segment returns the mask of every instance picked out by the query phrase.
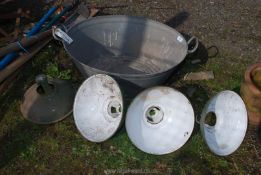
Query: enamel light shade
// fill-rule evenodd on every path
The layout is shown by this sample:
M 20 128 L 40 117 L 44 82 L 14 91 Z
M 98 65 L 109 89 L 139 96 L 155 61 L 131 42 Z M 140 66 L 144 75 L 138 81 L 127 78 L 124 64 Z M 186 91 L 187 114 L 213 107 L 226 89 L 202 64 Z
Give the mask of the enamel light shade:
M 146 90 L 141 93 L 137 96 L 135 98 L 128 109 L 126 119 L 126 127 L 127 133 L 130 139 L 135 146 L 141 150 L 145 152 L 150 154 L 161 155 L 170 153 L 177 150 L 183 146 L 189 138 L 193 130 L 194 124 L 194 112 L 191 104 L 187 98 L 183 94 L 176 90 L 172 88 L 166 87 L 155 87 Z
M 117 130 L 120 127 L 122 119 L 123 101 L 121 91 L 117 83 L 114 79 L 109 76 L 102 74 L 98 74 L 93 76 L 92 76 L 85 81 L 83 83 L 78 90 L 75 98 L 73 112 L 75 121 L 77 128 L 82 135 L 88 140 L 94 142 L 102 142 L 110 138 Z
M 200 125 L 201 127 L 201 131 L 206 142 L 211 151 L 216 154 L 221 156 L 225 156 L 230 154 L 237 150 L 240 145 L 244 139 L 247 128 L 247 113 L 245 105 L 242 99 L 235 92 L 231 91 L 223 91 L 218 94 L 211 99 L 209 101 L 206 105 L 201 115 Z M 207 119 L 208 114 L 212 114 L 210 113 L 215 114 L 211 116 L 216 118 L 214 124 L 208 124 L 206 119 Z
M 26 92 L 20 106 L 21 112 L 24 118 L 34 123 L 41 124 L 48 124 L 55 123 L 62 120 L 66 117 L 70 115 L 72 111 L 74 98 L 75 94 L 75 90 L 71 82 L 66 80 L 54 79 L 49 78 L 45 75 L 38 75 L 36 78 L 36 83 L 31 86 Z

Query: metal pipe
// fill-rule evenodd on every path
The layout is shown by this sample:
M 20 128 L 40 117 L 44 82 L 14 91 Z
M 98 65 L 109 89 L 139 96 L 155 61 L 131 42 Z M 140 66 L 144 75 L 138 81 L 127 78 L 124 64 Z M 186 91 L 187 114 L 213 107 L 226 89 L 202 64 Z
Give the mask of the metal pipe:
M 42 40 L 48 36 L 50 36 L 52 33 L 52 31 L 50 30 L 43 32 L 33 36 L 29 38 L 24 37 L 21 41 L 12 43 L 7 45 L 7 46 L 0 48 L 0 57 L 5 56 L 5 55 L 10 53 L 12 52 L 16 52 L 22 49 L 20 48 L 23 47 L 25 48 L 28 47 L 37 42 L 41 40 Z
M 52 31 L 48 29 L 60 19 L 66 12 L 72 8 L 72 6 L 66 6 L 62 11 L 62 12 L 55 16 L 41 31 L 43 31 L 43 32 L 34 36 L 29 37 L 31 38 L 24 37 L 21 41 L 12 43 L 4 47 L 0 48 L 0 57 L 1 57 L 11 52 L 13 52 L 21 50 L 22 47 L 25 48 L 31 45 L 40 40 L 45 38 L 50 35 Z M 48 31 L 46 31 L 47 29 Z
M 5 68 L 5 69 L 0 72 L 0 83 L 2 82 L 19 68 L 23 65 L 29 60 L 37 53 L 50 41 L 51 41 L 52 37 L 50 36 L 46 38 L 41 42 L 40 42 L 33 46 L 29 48 L 31 53 L 22 55 L 19 57 Z
M 32 29 L 30 29 L 32 30 L 27 33 L 27 37 L 29 37 L 35 34 L 40 31 L 41 28 L 45 21 L 47 21 L 50 16 L 56 11 L 57 7 L 55 6 L 51 8 L 41 19 Z
M 48 18 L 56 11 L 57 7 L 55 6 L 51 8 L 40 20 L 27 34 L 26 37 L 29 37 L 37 33 L 41 28 L 41 27 Z M 14 53 L 11 53 L 5 56 L 0 62 L 0 70 L 4 69 L 17 55 L 18 57 L 18 53 L 16 52 L 12 52 Z
M 50 21 L 41 31 L 45 31 L 52 27 L 52 25 L 56 23 L 64 14 L 72 8 L 72 6 L 66 6 L 63 10 Z

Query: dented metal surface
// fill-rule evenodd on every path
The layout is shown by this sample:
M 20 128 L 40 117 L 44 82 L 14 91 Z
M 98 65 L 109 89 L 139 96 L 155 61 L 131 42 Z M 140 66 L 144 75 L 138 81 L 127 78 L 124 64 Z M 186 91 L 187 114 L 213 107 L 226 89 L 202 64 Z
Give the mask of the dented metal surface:
M 211 99 L 209 101 L 204 108 L 201 115 L 200 124 L 202 134 L 208 146 L 212 152 L 216 154 L 221 156 L 225 156 L 231 154 L 238 149 L 244 138 L 247 128 L 247 113 L 245 105 L 242 99 L 235 92 L 226 90 L 228 91 L 223 91 L 219 93 Z M 209 113 L 215 114 L 216 122 L 212 125 L 206 124 L 206 118 Z
M 155 87 L 146 90 L 139 94 L 133 101 L 129 107 L 127 113 L 126 120 L 125 124 L 128 135 L 133 144 L 138 148 L 143 151 L 147 153 L 159 155 L 171 153 L 171 152 L 175 151 L 184 145 L 189 138 L 193 130 L 194 124 L 194 112 L 191 104 L 187 98 L 183 94 L 178 91 L 168 87 Z
M 35 78 L 37 83 L 31 86 L 26 92 L 20 107 L 22 113 L 25 118 L 30 121 L 39 124 L 48 124 L 57 122 L 63 119 L 69 115 L 72 111 L 74 95 L 75 95 L 75 90 L 70 82 L 66 80 L 53 79 L 49 79 L 44 75 L 40 75 Z
M 107 75 L 101 74 L 97 74 L 85 80 L 78 90 L 75 98 L 73 112 L 76 126 L 79 131 L 84 137 L 90 141 L 95 142 L 102 142 L 110 138 L 117 130 L 120 126 L 122 121 L 123 113 L 123 101 L 121 91 L 117 83 L 114 79 Z

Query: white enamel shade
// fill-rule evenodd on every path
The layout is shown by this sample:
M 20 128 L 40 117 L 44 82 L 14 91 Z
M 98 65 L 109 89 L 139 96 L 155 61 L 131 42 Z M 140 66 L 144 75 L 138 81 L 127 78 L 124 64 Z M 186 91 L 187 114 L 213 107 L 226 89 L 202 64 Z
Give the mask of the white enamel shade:
M 78 90 L 75 98 L 73 111 L 74 117 L 75 122 L 78 130 L 84 137 L 90 141 L 95 142 L 101 142 L 106 140 L 110 138 L 117 130 L 120 126 L 122 120 L 123 102 L 122 95 L 119 87 L 116 81 L 108 75 L 98 74 L 91 77 L 84 81 Z
M 145 90 L 137 96 L 135 98 L 128 109 L 125 123 L 128 136 L 134 145 L 141 150 L 147 153 L 159 155 L 166 154 L 173 152 L 182 147 L 189 138 L 193 130 L 194 124 L 194 112 L 190 102 L 183 94 L 171 88 L 167 87 L 156 87 Z
M 201 115 L 200 125 L 203 136 L 208 146 L 212 152 L 216 154 L 221 156 L 225 156 L 230 154 L 237 150 L 240 145 L 244 139 L 247 127 L 247 113 L 245 105 L 243 101 L 239 95 L 232 91 L 223 91 L 218 94 L 211 99 L 209 101 L 206 105 Z M 213 127 L 205 123 L 205 119 L 208 113 L 213 112 L 216 116 L 216 123 Z

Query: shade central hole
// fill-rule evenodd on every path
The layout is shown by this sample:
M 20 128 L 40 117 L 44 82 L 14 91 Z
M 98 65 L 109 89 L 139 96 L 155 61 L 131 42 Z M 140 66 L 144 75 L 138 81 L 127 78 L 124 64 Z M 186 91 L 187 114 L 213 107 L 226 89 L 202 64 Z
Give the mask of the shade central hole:
M 43 87 L 42 86 L 38 86 L 36 90 L 40 95 L 41 93 L 41 95 L 46 93 Z M 50 89 L 53 90 L 54 89 L 54 85 L 49 83 L 48 84 Z
M 152 124 L 157 124 L 161 122 L 163 118 L 163 112 L 160 107 L 154 106 L 153 106 L 149 108 L 148 109 L 146 112 L 146 117 L 148 122 Z
M 109 103 L 108 108 L 108 113 L 111 117 L 115 118 L 119 116 L 120 116 L 120 115 L 122 111 L 121 107 L 122 108 L 120 103 L 116 101 L 113 101 Z
M 209 112 L 206 116 L 205 120 L 205 124 L 208 124 L 210 126 L 215 126 L 216 122 L 216 116 L 214 112 Z

